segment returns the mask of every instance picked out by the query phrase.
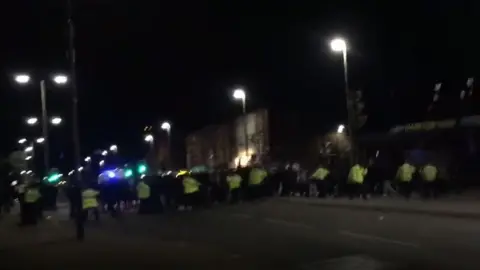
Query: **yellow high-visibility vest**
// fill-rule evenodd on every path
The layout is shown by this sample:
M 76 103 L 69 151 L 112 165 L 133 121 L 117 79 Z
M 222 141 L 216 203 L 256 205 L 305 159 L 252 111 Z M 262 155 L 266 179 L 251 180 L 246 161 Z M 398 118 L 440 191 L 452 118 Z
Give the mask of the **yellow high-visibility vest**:
M 364 168 L 358 164 L 355 165 L 351 167 L 348 178 L 349 182 L 358 184 L 362 184 L 364 181 L 364 179 L 368 172 L 368 168 Z
M 242 180 L 241 176 L 237 174 L 233 174 L 235 175 L 229 175 L 226 180 L 228 184 L 230 190 L 234 190 L 235 189 L 240 188 Z
M 249 178 L 249 185 L 259 185 L 263 182 L 267 175 L 267 172 L 263 169 L 257 168 L 253 168 L 250 173 Z
M 137 190 L 137 197 L 140 199 L 148 199 L 150 196 L 150 187 L 144 182 L 142 181 L 138 183 L 136 188 Z
M 25 203 L 33 203 L 37 202 L 37 201 L 41 196 L 41 195 L 38 188 L 27 188 L 27 189 L 24 196 Z
M 93 189 L 87 189 L 82 192 L 82 208 L 85 209 L 96 208 L 99 206 L 97 198 L 99 192 Z
M 416 170 L 415 167 L 407 163 L 404 163 L 404 164 L 400 166 L 397 172 L 397 176 L 396 174 L 397 179 L 403 182 L 411 182 L 411 181 Z
M 312 175 L 312 178 L 315 180 L 322 180 L 326 179 L 326 178 L 329 174 L 330 173 L 329 170 L 323 167 L 319 167 Z
M 438 172 L 437 168 L 433 165 L 427 164 L 429 165 L 424 166 L 422 170 L 421 169 L 421 174 L 424 181 L 428 182 L 432 182 L 436 180 Z
M 199 191 L 199 188 L 200 184 L 197 180 L 192 177 L 188 176 L 186 176 L 183 180 L 184 194 L 191 194 Z

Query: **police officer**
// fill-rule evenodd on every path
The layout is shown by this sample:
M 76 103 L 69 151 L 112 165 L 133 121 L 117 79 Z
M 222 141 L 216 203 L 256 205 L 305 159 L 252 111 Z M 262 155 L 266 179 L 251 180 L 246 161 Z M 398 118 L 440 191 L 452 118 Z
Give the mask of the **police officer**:
M 399 192 L 408 199 L 411 195 L 412 191 L 412 182 L 414 174 L 415 174 L 416 168 L 407 161 L 405 161 L 398 169 L 397 171 L 396 178 L 398 182 L 399 186 Z
M 330 175 L 330 171 L 322 164 L 320 164 L 316 170 L 312 175 L 311 178 L 314 182 L 317 188 L 318 196 L 319 197 L 324 197 L 327 195 L 329 188 L 328 176 Z
M 24 198 L 24 205 L 23 210 L 21 216 L 21 225 L 36 225 L 39 216 L 38 213 L 38 202 L 41 196 L 40 193 L 38 183 L 33 183 L 25 189 Z
M 93 214 L 96 221 L 99 221 L 99 205 L 97 197 L 98 197 L 99 193 L 98 191 L 91 186 L 86 189 L 82 191 L 81 195 L 82 199 L 82 214 L 84 221 L 88 220 L 89 214 L 92 213 Z
M 249 181 L 250 199 L 256 199 L 260 198 L 263 194 L 263 187 L 264 181 L 267 176 L 267 171 L 262 168 L 258 165 L 256 165 L 251 169 L 249 177 Z
M 362 165 L 358 163 L 356 163 L 356 164 L 352 166 L 349 172 L 348 178 L 349 194 L 349 198 L 352 199 L 356 196 L 360 195 L 365 199 L 367 199 L 367 196 L 364 184 L 365 177 L 369 170 Z
M 427 198 L 431 197 L 436 198 L 437 194 L 437 180 L 438 170 L 436 166 L 428 162 L 423 166 L 423 167 L 420 172 L 421 178 L 422 178 L 423 194 L 423 198 Z
M 235 203 L 239 201 L 241 196 L 240 194 L 241 192 L 242 177 L 239 174 L 232 170 L 233 171 L 229 171 L 226 180 L 229 189 L 230 197 L 230 201 L 231 203 Z
M 196 206 L 199 201 L 200 182 L 198 181 L 190 175 L 185 175 L 182 182 L 184 190 L 184 202 L 186 210 L 191 210 L 193 206 Z
M 150 213 L 152 208 L 151 205 L 150 201 L 151 191 L 150 186 L 145 183 L 145 181 L 141 180 L 137 184 L 136 188 L 137 192 L 137 198 L 139 199 L 140 203 L 138 210 L 138 213 L 141 214 Z

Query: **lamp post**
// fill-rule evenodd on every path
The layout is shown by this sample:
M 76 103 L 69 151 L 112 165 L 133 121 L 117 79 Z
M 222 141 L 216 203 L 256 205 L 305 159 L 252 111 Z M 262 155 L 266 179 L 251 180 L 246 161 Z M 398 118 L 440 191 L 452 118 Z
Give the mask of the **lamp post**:
M 249 154 L 249 144 L 247 127 L 248 123 L 247 121 L 246 104 L 246 94 L 244 90 L 239 88 L 239 89 L 234 90 L 233 94 L 233 98 L 237 100 L 241 100 L 242 104 L 242 109 L 244 129 L 244 140 L 245 150 L 245 154 L 248 158 Z
M 168 121 L 164 121 L 161 125 L 161 129 L 167 132 L 167 149 L 168 165 L 171 166 L 171 125 Z
M 44 150 L 44 159 L 45 173 L 47 173 L 50 167 L 49 158 L 49 148 L 48 125 L 48 118 L 46 102 L 46 87 L 45 80 L 40 80 L 41 103 L 42 113 L 42 135 L 45 143 Z M 17 74 L 14 79 L 19 84 L 24 85 L 29 83 L 31 79 L 28 74 Z M 68 77 L 61 74 L 53 76 L 52 80 L 55 84 L 60 85 L 65 85 L 68 81 Z M 31 117 L 27 119 L 27 124 L 31 125 L 35 125 L 38 121 L 36 117 Z M 60 117 L 53 117 L 52 120 L 52 124 L 57 125 L 62 121 Z
M 351 144 L 351 149 L 349 159 L 352 166 L 355 161 L 356 148 L 355 145 L 355 135 L 353 132 L 354 126 L 354 122 L 352 109 L 351 98 L 349 87 L 348 72 L 347 49 L 347 43 L 344 39 L 340 38 L 336 38 L 330 41 L 330 46 L 332 51 L 338 53 L 342 53 L 343 58 L 344 80 L 345 94 L 347 114 L 347 119 L 348 123 L 346 127 L 347 127 L 348 134 L 350 138 Z

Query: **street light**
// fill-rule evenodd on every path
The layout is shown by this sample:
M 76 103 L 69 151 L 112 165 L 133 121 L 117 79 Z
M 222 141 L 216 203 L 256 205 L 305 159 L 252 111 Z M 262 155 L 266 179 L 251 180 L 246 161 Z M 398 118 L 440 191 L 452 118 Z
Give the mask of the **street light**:
M 161 125 L 161 129 L 166 131 L 167 133 L 167 154 L 169 166 L 171 166 L 171 130 L 171 125 L 168 121 L 164 121 Z
M 352 108 L 350 100 L 350 92 L 349 87 L 348 74 L 347 47 L 347 43 L 344 39 L 340 38 L 336 38 L 330 41 L 330 46 L 333 51 L 337 53 L 342 53 L 343 59 L 344 79 L 345 91 L 345 95 L 347 111 L 347 121 L 348 119 L 347 127 L 348 135 L 350 136 L 350 140 L 352 144 L 352 149 L 350 152 L 350 161 L 353 165 L 355 153 L 354 135 L 352 131 L 352 127 L 354 126 L 353 121 L 353 115 Z
M 28 141 L 27 140 L 26 138 L 22 138 L 18 140 L 18 141 L 19 144 L 23 144 Z
M 66 75 L 58 74 L 53 77 L 53 80 L 55 83 L 60 85 L 65 84 L 68 82 L 68 77 Z
M 15 76 L 15 81 L 20 84 L 27 84 L 30 80 L 30 76 L 26 74 L 19 74 Z
M 33 150 L 33 146 L 29 146 L 25 148 L 24 151 L 27 152 L 32 152 Z
M 27 156 L 26 155 L 25 160 L 29 161 L 28 160 L 32 159 L 32 156 Z
M 52 117 L 50 121 L 52 125 L 56 125 L 54 126 L 61 124 L 62 122 L 62 118 L 60 117 Z
M 105 161 L 104 160 L 100 160 L 99 162 L 99 166 L 104 166 Z
M 49 171 L 49 148 L 48 125 L 47 103 L 46 98 L 46 87 L 45 80 L 40 80 L 41 107 L 42 109 L 42 135 L 44 139 L 45 144 L 44 149 L 44 161 L 45 171 Z M 17 74 L 15 77 L 15 81 L 20 84 L 27 84 L 30 80 L 30 76 L 27 74 Z M 63 75 L 57 75 L 53 77 L 53 83 L 60 85 L 66 84 L 68 80 L 67 76 Z M 57 125 L 61 123 L 61 118 L 57 117 L 52 119 L 52 124 Z
M 88 156 L 83 160 L 86 162 L 90 162 L 91 161 L 91 157 L 89 156 Z
M 78 168 L 78 170 L 79 172 L 83 171 L 84 168 L 82 166 Z
M 248 133 L 247 128 L 248 122 L 246 111 L 246 94 L 244 90 L 240 88 L 234 90 L 233 94 L 233 98 L 237 100 L 241 100 L 242 104 L 242 109 L 244 124 L 244 139 L 245 149 L 245 153 L 248 158 L 249 154 L 249 146 Z
M 109 148 L 110 151 L 115 153 L 116 151 L 117 153 L 118 149 L 117 145 L 111 145 Z
M 36 139 L 36 143 L 40 144 L 44 143 L 45 139 L 42 137 L 40 137 Z
M 38 121 L 38 118 L 36 117 L 31 117 L 27 118 L 26 122 L 27 124 L 33 126 L 31 125 L 36 125 Z
M 107 150 L 103 150 L 101 153 L 102 156 L 107 156 L 108 155 L 108 151 Z
M 145 134 L 144 141 L 151 144 L 152 144 L 154 140 L 154 139 L 153 135 L 149 134 L 147 134 L 146 136 Z

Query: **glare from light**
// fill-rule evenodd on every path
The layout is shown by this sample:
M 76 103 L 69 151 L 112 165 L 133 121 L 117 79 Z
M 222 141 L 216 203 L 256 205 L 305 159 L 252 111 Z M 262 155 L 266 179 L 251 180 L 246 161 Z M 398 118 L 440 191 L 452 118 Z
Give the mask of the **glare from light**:
M 347 50 L 347 45 L 345 40 L 341 38 L 336 38 L 332 40 L 330 44 L 332 51 L 337 52 L 343 52 Z
M 117 152 L 118 148 L 117 145 L 111 145 L 109 149 L 109 150 L 113 152 Z
M 71 170 L 68 174 L 68 176 L 69 176 L 73 175 L 74 171 L 75 170 Z
M 78 170 L 79 172 L 83 171 L 84 167 L 83 169 L 83 166 L 79 167 Z
M 342 124 L 338 126 L 337 131 L 338 134 L 342 134 L 344 132 L 345 126 Z
M 39 144 L 44 143 L 45 139 L 42 137 L 40 137 L 36 139 L 36 142 Z
M 51 124 L 56 125 L 57 125 L 61 124 L 62 120 L 62 118 L 60 117 L 52 117 L 51 120 Z
M 100 160 L 99 162 L 99 166 L 104 166 L 105 162 L 104 160 Z
M 26 74 L 19 74 L 15 76 L 15 81 L 20 84 L 25 84 L 29 82 L 30 80 L 30 76 Z
M 20 144 L 24 144 L 27 140 L 26 138 L 22 138 L 18 140 L 19 145 Z
M 26 173 L 25 169 L 24 171 L 23 169 L 20 173 L 20 175 L 22 175 Z
M 27 152 L 32 152 L 33 150 L 33 146 L 29 146 L 25 148 L 24 151 Z
M 147 134 L 146 136 L 145 134 L 144 140 L 149 143 L 153 143 L 154 139 L 153 135 L 149 134 Z
M 26 155 L 25 160 L 29 161 L 28 160 L 32 159 L 32 156 L 27 156 Z
M 26 123 L 29 125 L 33 125 L 37 124 L 38 120 L 38 118 L 36 117 L 29 117 L 28 119 L 27 117 Z
M 110 178 L 114 178 L 115 177 L 115 173 L 111 171 L 109 171 L 108 173 L 107 171 L 107 176 Z
M 170 131 L 171 128 L 171 124 L 170 123 L 165 121 L 165 123 L 164 121 L 161 125 L 161 129 L 163 130 Z
M 233 98 L 243 100 L 247 99 L 246 98 L 246 94 L 244 90 L 242 89 L 238 89 L 234 90 L 233 94 Z
M 53 81 L 57 84 L 66 84 L 68 81 L 68 77 L 66 75 L 62 75 L 61 74 L 57 75 L 53 77 Z
M 91 157 L 89 156 L 88 156 L 83 160 L 86 162 L 90 162 L 91 161 Z

